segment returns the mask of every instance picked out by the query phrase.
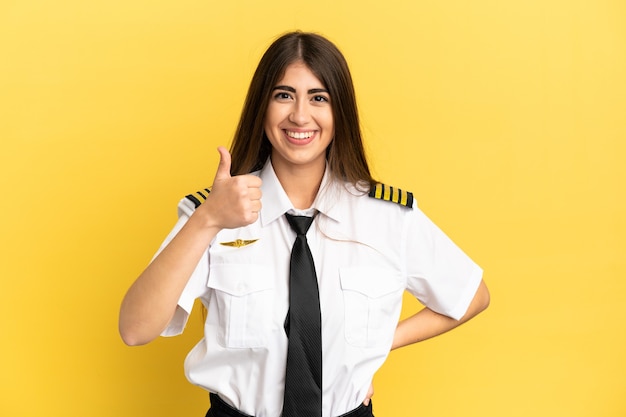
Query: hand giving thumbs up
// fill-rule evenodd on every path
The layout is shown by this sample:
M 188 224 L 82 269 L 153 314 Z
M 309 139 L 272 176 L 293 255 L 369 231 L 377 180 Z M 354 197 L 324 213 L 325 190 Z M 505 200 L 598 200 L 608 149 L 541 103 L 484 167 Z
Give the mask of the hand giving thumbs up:
M 226 228 L 230 229 L 245 226 L 255 222 L 258 218 L 261 207 L 261 188 L 262 181 L 259 177 L 252 175 L 243 175 L 231 176 L 231 155 L 225 147 L 217 147 L 220 155 L 220 160 L 211 191 L 205 203 L 200 206 L 198 210 L 208 211 L 210 223 L 221 229 Z

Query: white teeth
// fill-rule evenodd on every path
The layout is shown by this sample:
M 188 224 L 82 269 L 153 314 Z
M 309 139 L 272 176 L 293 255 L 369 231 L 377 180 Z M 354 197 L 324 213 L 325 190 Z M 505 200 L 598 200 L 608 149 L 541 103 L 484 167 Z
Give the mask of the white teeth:
M 311 137 L 314 133 L 313 131 L 305 132 L 298 132 L 286 131 L 287 135 L 293 138 L 298 139 L 307 139 Z

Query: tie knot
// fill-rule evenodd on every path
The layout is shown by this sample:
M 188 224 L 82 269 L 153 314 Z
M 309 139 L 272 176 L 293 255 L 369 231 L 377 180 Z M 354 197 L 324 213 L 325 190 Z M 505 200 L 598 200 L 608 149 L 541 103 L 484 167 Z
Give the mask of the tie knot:
M 291 215 L 287 213 L 285 215 L 291 227 L 296 233 L 298 235 L 306 235 L 309 228 L 313 221 L 314 217 Z

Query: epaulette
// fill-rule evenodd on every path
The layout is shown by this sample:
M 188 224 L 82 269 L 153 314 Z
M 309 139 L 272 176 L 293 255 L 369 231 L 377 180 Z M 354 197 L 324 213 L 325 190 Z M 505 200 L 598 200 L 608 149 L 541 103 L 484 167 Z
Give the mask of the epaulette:
M 413 208 L 413 199 L 414 201 L 413 193 L 402 190 L 398 188 L 391 187 L 381 183 L 377 183 L 374 188 L 369 191 L 369 196 L 374 198 L 392 202 L 396 203 L 409 208 Z
M 195 206 L 195 208 L 199 207 L 207 198 L 207 195 L 211 192 L 210 188 L 206 188 L 203 190 L 195 192 L 197 193 L 187 195 L 185 198 L 186 198 L 192 202 Z

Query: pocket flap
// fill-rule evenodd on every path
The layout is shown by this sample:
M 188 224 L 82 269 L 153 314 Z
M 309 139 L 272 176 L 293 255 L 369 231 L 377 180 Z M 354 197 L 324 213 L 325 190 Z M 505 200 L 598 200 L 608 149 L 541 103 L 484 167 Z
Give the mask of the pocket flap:
M 340 269 L 340 273 L 341 285 L 343 290 L 355 291 L 363 294 L 370 298 L 377 298 L 397 291 L 402 289 L 402 282 L 398 274 L 392 273 L 387 269 L 376 267 L 350 267 Z
M 269 268 L 263 265 L 239 265 L 219 264 L 210 266 L 208 281 L 208 287 L 224 292 L 234 296 L 244 296 L 256 292 L 273 288 L 272 277 Z

